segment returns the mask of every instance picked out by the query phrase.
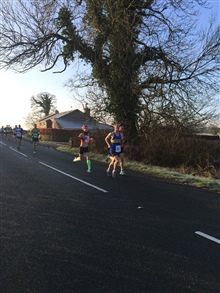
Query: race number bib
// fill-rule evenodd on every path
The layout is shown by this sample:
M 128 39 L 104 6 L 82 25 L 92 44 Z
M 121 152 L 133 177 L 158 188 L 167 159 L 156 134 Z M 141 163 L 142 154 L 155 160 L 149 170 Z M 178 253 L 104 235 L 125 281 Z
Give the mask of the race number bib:
M 90 137 L 86 135 L 84 137 L 84 142 L 88 143 L 90 141 Z
M 121 146 L 120 145 L 116 145 L 115 150 L 117 153 L 121 152 Z

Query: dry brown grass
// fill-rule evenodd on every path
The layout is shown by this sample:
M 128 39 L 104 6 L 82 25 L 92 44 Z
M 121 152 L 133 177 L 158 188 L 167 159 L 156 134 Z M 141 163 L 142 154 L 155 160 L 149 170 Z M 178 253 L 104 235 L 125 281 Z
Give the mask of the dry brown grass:
M 140 162 L 151 165 L 164 167 L 173 168 L 184 174 L 188 174 L 216 179 L 220 179 L 220 140 L 210 140 L 200 139 L 195 136 L 181 136 L 174 133 L 162 133 L 161 131 L 157 133 L 150 133 L 148 136 L 140 138 L 140 144 L 135 148 L 137 152 L 134 155 L 134 148 L 132 148 L 132 153 L 129 145 L 126 149 L 126 156 L 131 159 L 134 159 Z

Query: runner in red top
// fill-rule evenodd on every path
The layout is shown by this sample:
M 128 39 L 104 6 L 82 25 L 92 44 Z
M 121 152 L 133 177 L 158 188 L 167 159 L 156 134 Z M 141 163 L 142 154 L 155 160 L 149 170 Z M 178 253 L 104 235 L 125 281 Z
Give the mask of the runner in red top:
M 120 175 L 125 175 L 124 166 L 124 128 L 123 124 L 120 124 L 119 126 L 119 130 L 123 137 L 123 139 L 121 143 L 121 151 L 119 155 L 120 161 L 120 166 L 121 172 L 120 170 Z
M 91 166 L 90 153 L 89 148 L 88 146 L 90 141 L 92 142 L 94 141 L 92 137 L 91 139 L 88 132 L 88 128 L 87 125 L 83 125 L 82 128 L 83 132 L 79 134 L 78 138 L 80 141 L 80 145 L 79 156 L 74 158 L 73 161 L 73 162 L 77 162 L 82 160 L 83 158 L 84 153 L 86 157 L 86 160 L 88 168 L 87 172 L 91 172 Z

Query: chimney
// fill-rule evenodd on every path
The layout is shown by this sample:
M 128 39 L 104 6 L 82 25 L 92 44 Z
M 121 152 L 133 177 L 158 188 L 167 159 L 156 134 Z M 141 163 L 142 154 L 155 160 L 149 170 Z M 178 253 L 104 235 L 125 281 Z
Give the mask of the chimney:
M 84 109 L 84 114 L 88 117 L 90 117 L 90 108 L 89 110 L 88 105 L 86 102 Z

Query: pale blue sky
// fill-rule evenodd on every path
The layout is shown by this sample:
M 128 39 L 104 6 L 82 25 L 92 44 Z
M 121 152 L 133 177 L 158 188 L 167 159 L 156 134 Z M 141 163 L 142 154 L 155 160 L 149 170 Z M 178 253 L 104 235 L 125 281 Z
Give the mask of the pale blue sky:
M 9 124 L 13 127 L 18 124 L 24 125 L 25 118 L 31 110 L 30 107 L 30 98 L 42 92 L 47 92 L 56 96 L 57 100 L 57 109 L 61 112 L 77 108 L 82 110 L 82 106 L 80 102 L 76 101 L 67 88 L 64 87 L 64 83 L 74 74 L 74 68 L 70 67 L 62 74 L 54 74 L 50 71 L 43 73 L 38 69 L 34 69 L 27 73 L 23 74 L 19 73 L 15 73 L 11 70 L 5 71 L 0 69 L 0 126 Z M 220 0 L 209 0 L 214 9 L 204 11 L 201 16 L 201 25 L 207 23 L 209 17 L 213 11 L 217 13 L 219 17 Z

